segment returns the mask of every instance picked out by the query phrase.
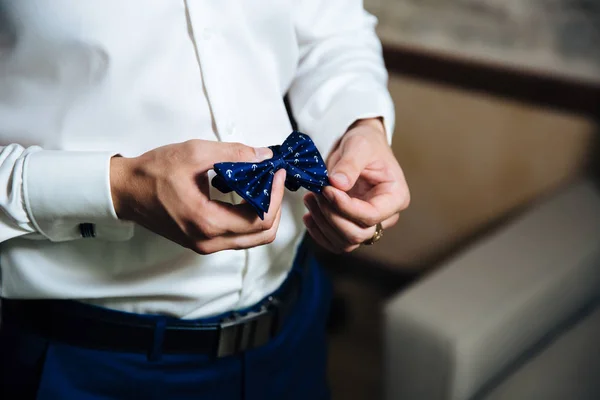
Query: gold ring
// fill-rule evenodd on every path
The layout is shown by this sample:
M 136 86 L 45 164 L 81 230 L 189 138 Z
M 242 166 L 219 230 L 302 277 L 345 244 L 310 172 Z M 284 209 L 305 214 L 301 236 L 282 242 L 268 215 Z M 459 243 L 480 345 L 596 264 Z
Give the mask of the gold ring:
M 382 238 L 383 234 L 383 230 L 381 222 L 376 225 L 376 229 L 374 235 L 369 239 L 362 243 L 365 245 L 371 245 L 378 241 Z

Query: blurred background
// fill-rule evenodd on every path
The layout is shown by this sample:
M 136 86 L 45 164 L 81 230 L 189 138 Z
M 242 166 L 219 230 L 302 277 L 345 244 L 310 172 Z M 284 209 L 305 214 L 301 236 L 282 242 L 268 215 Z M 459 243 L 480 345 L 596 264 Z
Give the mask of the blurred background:
M 342 257 L 320 252 L 335 282 L 336 297 L 331 314 L 330 375 L 334 399 L 554 399 L 600 399 L 600 315 L 595 304 L 600 290 L 600 193 L 596 184 L 600 153 L 598 127 L 600 112 L 600 0 L 365 0 L 365 8 L 379 18 L 378 32 L 382 40 L 397 117 L 393 149 L 405 172 L 412 194 L 411 206 L 377 244 Z

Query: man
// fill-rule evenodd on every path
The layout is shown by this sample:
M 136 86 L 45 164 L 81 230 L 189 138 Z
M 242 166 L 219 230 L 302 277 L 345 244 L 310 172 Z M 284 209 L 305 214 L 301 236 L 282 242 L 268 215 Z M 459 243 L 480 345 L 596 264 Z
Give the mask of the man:
M 398 220 L 398 213 L 408 205 L 409 196 L 403 174 L 389 147 L 394 116 L 373 17 L 365 13 L 359 0 L 240 1 L 160 0 L 0 0 L 0 137 L 1 227 L 2 315 L 0 350 L 2 398 L 77 399 L 95 398 L 328 399 L 325 373 L 326 352 L 324 329 L 329 297 L 328 284 L 312 255 L 301 243 L 305 227 L 317 243 L 335 253 L 352 251 L 365 242 L 371 243 Z M 211 168 L 218 162 L 256 162 L 273 156 L 267 146 L 281 144 L 292 130 L 282 98 L 287 94 L 300 130 L 312 138 L 327 161 L 331 185 L 320 194 L 284 191 L 285 171 L 275 174 L 268 213 L 262 221 L 248 204 L 211 189 Z

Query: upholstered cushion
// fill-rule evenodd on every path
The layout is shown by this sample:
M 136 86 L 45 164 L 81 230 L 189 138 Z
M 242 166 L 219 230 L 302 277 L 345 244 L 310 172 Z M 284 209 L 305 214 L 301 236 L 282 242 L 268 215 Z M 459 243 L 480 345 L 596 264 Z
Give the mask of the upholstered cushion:
M 574 314 L 600 291 L 600 194 L 590 182 L 581 181 L 535 207 L 512 223 L 482 241 L 388 303 L 385 311 L 386 391 L 388 399 L 429 400 L 468 399 L 542 338 Z
M 481 398 L 485 400 L 528 400 L 533 399 L 556 400 L 596 400 L 600 398 L 600 306 L 590 314 L 577 323 L 574 327 L 563 334 L 507 377 L 487 395 Z

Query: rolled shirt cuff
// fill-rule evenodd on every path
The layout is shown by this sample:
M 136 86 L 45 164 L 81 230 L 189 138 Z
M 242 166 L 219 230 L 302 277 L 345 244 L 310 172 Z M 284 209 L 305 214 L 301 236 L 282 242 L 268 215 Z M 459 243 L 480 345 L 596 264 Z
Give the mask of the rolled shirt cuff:
M 92 235 L 82 234 L 81 224 L 92 224 L 93 237 L 111 240 L 127 240 L 133 236 L 134 223 L 119 220 L 113 205 L 110 184 L 110 159 L 116 154 L 109 152 L 65 151 L 43 150 L 28 155 L 25 160 L 23 174 L 23 193 L 26 209 L 32 222 L 38 231 L 51 241 L 61 241 L 72 240 Z

